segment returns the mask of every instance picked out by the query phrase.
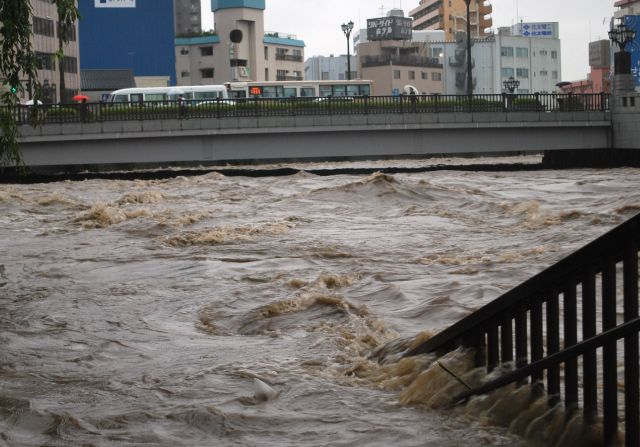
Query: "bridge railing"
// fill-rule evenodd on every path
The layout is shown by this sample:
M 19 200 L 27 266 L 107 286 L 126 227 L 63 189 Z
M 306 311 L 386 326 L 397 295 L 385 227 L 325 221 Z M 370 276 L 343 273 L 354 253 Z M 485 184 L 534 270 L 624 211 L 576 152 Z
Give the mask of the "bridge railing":
M 214 118 L 361 114 L 406 113 L 419 113 L 548 112 L 609 111 L 609 94 L 547 94 L 537 93 L 533 94 L 443 95 L 364 96 L 344 97 L 260 98 L 226 99 L 215 99 L 203 101 L 193 101 L 182 107 L 175 101 L 134 102 L 130 103 L 99 103 L 26 105 L 13 108 L 0 107 L 0 114 L 10 113 L 19 124 L 29 124 L 35 121 L 45 124 L 54 123 L 182 119 L 191 118 Z
M 618 433 L 618 361 L 624 360 L 624 410 L 626 446 L 640 446 L 640 399 L 638 281 L 638 253 L 640 249 L 640 214 L 631 219 L 503 295 L 406 354 L 407 356 L 432 352 L 446 352 L 461 345 L 476 348 L 476 364 L 491 371 L 501 364 L 515 364 L 515 370 L 481 387 L 462 394 L 457 399 L 485 393 L 502 386 L 529 378 L 532 383 L 545 382 L 551 406 L 564 399 L 565 410 L 572 412 L 582 403 L 584 419 L 590 424 L 602 415 L 604 445 L 611 445 Z M 624 339 L 622 356 L 618 351 L 618 339 Z M 618 303 L 622 304 L 622 319 L 618 314 Z

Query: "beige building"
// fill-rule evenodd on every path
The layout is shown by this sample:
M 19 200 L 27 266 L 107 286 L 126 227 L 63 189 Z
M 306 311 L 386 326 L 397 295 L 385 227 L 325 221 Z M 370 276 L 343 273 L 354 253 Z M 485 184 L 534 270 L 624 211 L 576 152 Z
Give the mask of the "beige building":
M 48 0 L 30 0 L 33 12 L 32 17 L 32 44 L 40 65 L 38 72 L 38 79 L 43 87 L 43 102 L 52 103 L 69 101 L 80 89 L 80 73 L 79 50 L 77 24 L 72 32 L 70 42 L 64 46 L 64 60 L 58 60 L 54 54 L 59 50 L 58 21 L 57 6 Z M 20 94 L 21 103 L 29 100 L 35 93 L 29 85 L 24 85 L 25 91 Z M 61 98 L 61 87 L 64 83 L 64 91 Z M 61 83 L 61 74 L 64 78 Z
M 374 82 L 372 95 L 380 96 L 407 93 L 405 86 L 409 85 L 415 87 L 420 94 L 440 94 L 444 92 L 443 73 L 443 67 L 437 58 L 428 57 L 429 51 L 429 43 L 398 40 L 383 40 L 361 43 L 356 46 L 358 65 L 358 71 L 363 79 L 371 80 Z
M 414 30 L 444 30 L 446 40 L 455 40 L 455 35 L 457 31 L 462 31 L 466 32 L 467 23 L 466 14 L 466 4 L 465 0 L 420 0 L 419 6 L 410 11 L 408 15 L 414 18 L 413 27 Z M 473 37 L 484 37 L 491 34 L 490 28 L 493 24 L 490 14 L 492 13 L 492 7 L 488 0 L 471 0 L 470 7 L 470 13 L 471 33 Z
M 233 81 L 251 81 L 302 80 L 304 68 L 304 43 L 293 36 L 276 33 L 264 33 L 264 0 L 212 0 L 212 9 L 214 16 L 214 32 L 208 35 L 185 38 L 176 38 L 176 72 L 178 85 L 220 84 Z

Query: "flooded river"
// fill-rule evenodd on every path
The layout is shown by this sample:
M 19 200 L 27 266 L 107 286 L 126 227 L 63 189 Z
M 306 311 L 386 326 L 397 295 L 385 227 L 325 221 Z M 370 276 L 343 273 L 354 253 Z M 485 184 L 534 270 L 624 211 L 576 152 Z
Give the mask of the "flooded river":
M 396 368 L 376 369 L 370 353 L 387 343 L 443 329 L 628 218 L 640 210 L 640 169 L 493 172 L 469 172 L 452 169 L 423 173 L 319 176 L 304 172 L 284 177 L 226 177 L 219 174 L 151 181 L 96 180 L 26 185 L 0 185 L 0 446 L 431 446 L 496 446 L 529 445 L 518 436 L 455 411 L 413 403 L 401 398 L 409 383 Z M 421 166 L 421 161 L 407 161 L 407 167 Z

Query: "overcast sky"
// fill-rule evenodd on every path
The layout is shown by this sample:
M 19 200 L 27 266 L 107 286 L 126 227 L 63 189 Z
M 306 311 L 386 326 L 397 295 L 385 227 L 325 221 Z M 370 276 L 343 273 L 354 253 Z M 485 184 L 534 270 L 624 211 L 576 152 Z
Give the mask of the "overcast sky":
M 361 28 L 366 28 L 366 19 L 385 15 L 388 10 L 395 7 L 404 9 L 405 14 L 418 5 L 418 0 L 266 0 L 265 21 L 265 31 L 275 31 L 293 34 L 306 43 L 305 57 L 317 55 L 346 54 L 346 40 L 339 25 L 352 19 Z M 547 22 L 556 21 L 560 23 L 560 36 L 562 44 L 562 80 L 575 80 L 585 78 L 588 71 L 588 42 L 600 39 L 606 39 L 610 19 L 614 13 L 613 0 L 490 0 L 493 7 L 493 27 L 509 26 L 520 20 L 532 22 Z M 213 28 L 213 17 L 210 6 L 210 0 L 202 0 L 203 29 Z M 380 14 L 383 7 L 385 14 Z

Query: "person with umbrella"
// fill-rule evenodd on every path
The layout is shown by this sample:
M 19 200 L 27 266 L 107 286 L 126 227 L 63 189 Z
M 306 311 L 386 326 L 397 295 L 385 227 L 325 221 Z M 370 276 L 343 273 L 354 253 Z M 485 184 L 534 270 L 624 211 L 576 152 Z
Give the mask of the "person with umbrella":
M 86 104 L 89 98 L 86 95 L 78 94 L 71 98 L 78 103 L 78 106 L 79 118 L 81 122 L 85 122 L 87 117 L 87 104 Z

